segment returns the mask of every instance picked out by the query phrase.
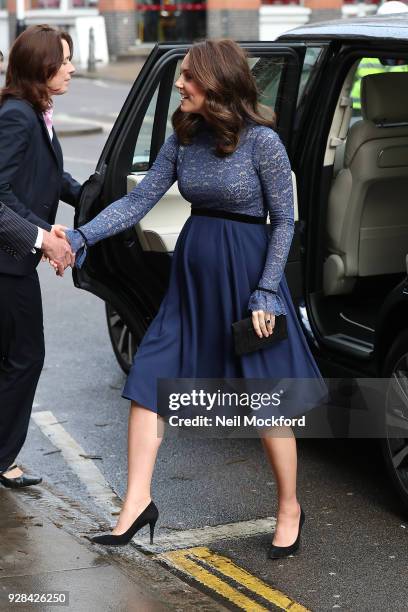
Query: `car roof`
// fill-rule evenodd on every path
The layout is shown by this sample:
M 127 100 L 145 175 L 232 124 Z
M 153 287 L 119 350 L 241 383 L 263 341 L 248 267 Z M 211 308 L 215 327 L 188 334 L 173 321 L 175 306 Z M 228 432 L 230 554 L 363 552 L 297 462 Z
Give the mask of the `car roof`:
M 393 40 L 408 43 L 408 13 L 399 13 L 401 14 L 381 15 L 377 16 L 348 19 L 341 19 L 323 22 L 318 22 L 304 25 L 284 33 L 276 40 L 295 40 L 299 39 L 326 40 L 360 39 Z

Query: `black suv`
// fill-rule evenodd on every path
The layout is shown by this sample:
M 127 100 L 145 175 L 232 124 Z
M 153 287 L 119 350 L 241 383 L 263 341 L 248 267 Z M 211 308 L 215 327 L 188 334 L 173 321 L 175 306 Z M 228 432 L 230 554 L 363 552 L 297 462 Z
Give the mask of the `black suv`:
M 320 23 L 296 29 L 273 42 L 243 42 L 264 103 L 277 111 L 279 133 L 291 158 L 297 192 L 295 234 L 286 268 L 286 276 L 302 326 L 325 376 L 341 378 L 383 378 L 395 382 L 401 402 L 386 424 L 387 432 L 381 443 L 390 477 L 408 507 L 408 434 L 403 426 L 408 416 L 408 289 L 406 256 L 408 249 L 408 16 L 399 15 Z M 127 371 L 137 347 L 159 307 L 168 282 L 172 251 L 181 228 L 191 211 L 175 185 L 137 226 L 90 249 L 85 268 L 74 273 L 75 284 L 105 300 L 110 337 L 118 362 Z M 170 117 L 180 101 L 174 85 L 182 58 L 188 50 L 188 44 L 157 44 L 145 63 L 128 96 L 101 155 L 95 172 L 83 192 L 77 224 L 83 224 L 107 205 L 134 187 L 151 165 L 165 139 L 172 131 Z

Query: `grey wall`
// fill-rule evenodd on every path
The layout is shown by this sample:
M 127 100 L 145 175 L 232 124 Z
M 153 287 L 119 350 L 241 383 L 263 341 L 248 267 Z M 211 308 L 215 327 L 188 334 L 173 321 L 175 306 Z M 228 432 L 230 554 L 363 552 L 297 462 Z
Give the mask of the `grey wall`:
M 340 9 L 313 9 L 311 14 L 309 23 L 321 21 L 326 21 L 334 19 L 339 19 L 343 16 Z
M 105 19 L 108 47 L 110 58 L 114 59 L 118 56 L 127 52 L 129 47 L 130 46 L 135 44 L 136 32 L 136 11 L 131 11 L 127 12 L 107 12 L 101 13 Z
M 230 10 L 211 10 L 207 12 L 207 36 L 210 38 L 220 38 L 225 37 L 240 40 L 259 40 L 259 17 L 258 10 L 240 10 L 236 11 Z

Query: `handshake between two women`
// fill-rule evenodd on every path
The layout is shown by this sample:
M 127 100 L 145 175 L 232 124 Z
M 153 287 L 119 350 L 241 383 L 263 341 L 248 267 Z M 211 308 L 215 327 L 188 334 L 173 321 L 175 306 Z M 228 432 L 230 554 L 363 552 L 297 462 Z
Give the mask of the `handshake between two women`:
M 75 255 L 67 238 L 65 233 L 66 227 L 62 225 L 54 224 L 50 232 L 44 230 L 43 235 L 43 240 L 41 248 L 44 255 L 44 259 L 49 261 L 50 265 L 55 269 L 57 276 L 63 276 L 65 270 L 68 266 L 73 267 L 75 263 Z

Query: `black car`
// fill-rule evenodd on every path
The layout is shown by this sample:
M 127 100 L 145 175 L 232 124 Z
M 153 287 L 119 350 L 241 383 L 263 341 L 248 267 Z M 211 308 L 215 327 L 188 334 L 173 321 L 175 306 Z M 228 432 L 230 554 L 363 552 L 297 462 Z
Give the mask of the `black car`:
M 406 423 L 408 416 L 408 288 L 406 256 L 408 252 L 408 20 L 404 15 L 316 23 L 291 31 L 273 42 L 243 42 L 264 103 L 277 112 L 278 130 L 291 159 L 297 193 L 295 234 L 286 268 L 286 276 L 301 323 L 324 375 L 345 380 L 356 378 L 383 378 L 394 382 L 401 402 L 385 425 L 387 434 L 380 441 L 391 480 L 408 508 L 408 434 L 392 423 Z M 84 269 L 74 272 L 75 285 L 92 292 L 105 301 L 110 338 L 119 363 L 126 372 L 145 332 L 158 309 L 168 282 L 172 251 L 181 228 L 191 211 L 174 186 L 137 226 L 91 248 Z M 128 96 L 101 155 L 96 171 L 83 191 L 77 224 L 84 224 L 108 204 L 132 189 L 151 165 L 165 139 L 172 131 L 170 118 L 180 99 L 173 85 L 188 44 L 157 44 L 145 63 Z M 386 401 L 381 407 L 380 419 L 387 413 Z

